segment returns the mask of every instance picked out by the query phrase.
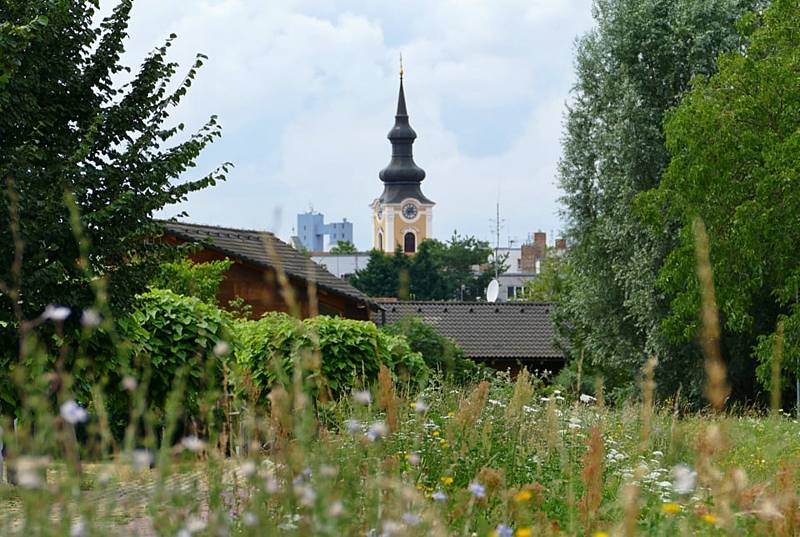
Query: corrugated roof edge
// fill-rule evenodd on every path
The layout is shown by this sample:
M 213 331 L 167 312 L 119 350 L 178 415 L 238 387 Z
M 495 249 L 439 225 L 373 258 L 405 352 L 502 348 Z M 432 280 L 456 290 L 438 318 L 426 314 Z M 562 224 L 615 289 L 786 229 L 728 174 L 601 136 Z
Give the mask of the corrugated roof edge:
M 283 242 L 273 232 L 247 229 L 224 227 L 220 226 L 185 222 L 157 220 L 165 226 L 165 230 L 179 238 L 191 242 L 198 242 L 198 239 L 175 229 L 168 229 L 169 224 L 200 228 L 209 228 L 225 232 L 252 234 L 260 239 L 259 235 L 267 235 L 278 241 Z M 384 308 L 366 296 L 362 297 L 354 294 L 350 294 L 316 281 L 317 287 L 337 295 L 356 299 L 362 301 L 374 310 L 379 311 Z M 210 248 L 229 256 L 240 259 L 257 266 L 271 268 L 275 267 L 247 255 L 218 246 L 212 243 L 207 243 Z M 305 280 L 309 279 L 307 274 L 300 274 L 283 269 L 288 275 Z M 322 270 L 327 270 L 318 264 L 316 265 Z M 310 258 L 309 262 L 314 263 Z M 331 274 L 333 278 L 337 276 Z

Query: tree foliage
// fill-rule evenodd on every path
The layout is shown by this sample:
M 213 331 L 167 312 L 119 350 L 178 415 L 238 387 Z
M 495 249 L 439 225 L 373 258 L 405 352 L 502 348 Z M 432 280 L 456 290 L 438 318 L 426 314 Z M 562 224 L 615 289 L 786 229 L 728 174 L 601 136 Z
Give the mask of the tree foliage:
M 331 248 L 329 253 L 334 254 L 353 254 L 358 252 L 357 248 L 352 242 L 348 241 L 339 241 Z
M 576 57 L 577 81 L 565 121 L 564 152 L 559 171 L 560 183 L 565 193 L 562 199 L 571 247 L 568 254 L 569 278 L 556 313 L 569 337 L 573 354 L 584 350 L 587 364 L 606 371 L 606 377 L 629 383 L 648 356 L 657 355 L 662 365 L 656 372 L 660 390 L 671 394 L 682 382 L 687 393 L 686 378 L 702 380 L 694 344 L 669 340 L 661 331 L 661 321 L 668 315 L 670 303 L 655 285 L 660 265 L 673 246 L 676 223 L 667 218 L 658 230 L 645 225 L 633 202 L 637 194 L 657 186 L 669 160 L 662 125 L 665 113 L 679 102 L 693 77 L 711 75 L 716 69 L 716 58 L 721 52 L 740 49 L 746 42 L 735 29 L 735 21 L 760 2 L 753 0 L 724 0 L 717 2 L 701 2 L 694 0 L 595 0 L 594 11 L 597 27 L 579 40 Z
M 106 283 L 110 303 L 116 312 L 125 311 L 144 288 L 171 247 L 151 239 L 161 234 L 161 225 L 152 219 L 153 212 L 186 199 L 188 194 L 223 179 L 227 166 L 186 181 L 183 174 L 193 168 L 201 151 L 221 134 L 215 116 L 193 134 L 184 135 L 184 124 L 170 124 L 169 115 L 188 90 L 205 58 L 201 54 L 180 80 L 174 81 L 178 66 L 166 58 L 173 36 L 151 53 L 135 73 L 121 63 L 132 1 L 122 0 L 99 26 L 95 24 L 96 2 L 55 2 L 43 0 L 1 0 L 0 67 L 0 177 L 4 183 L 0 197 L 0 279 L 6 291 L 0 296 L 0 321 L 12 320 L 15 303 L 22 307 L 17 315 L 28 318 L 38 315 L 47 303 L 61 303 L 79 311 L 94 301 L 93 288 L 101 277 Z M 19 247 L 24 248 L 21 269 L 11 270 Z M 80 222 L 71 221 L 69 205 L 73 205 Z M 86 235 L 77 240 L 74 230 L 80 229 Z M 120 78 L 130 78 L 126 84 L 118 84 Z
M 170 290 L 179 295 L 195 297 L 209 304 L 217 304 L 217 294 L 220 285 L 226 273 L 234 263 L 228 259 L 201 263 L 195 263 L 189 258 L 163 263 L 155 277 L 151 281 L 149 285 L 153 288 Z
M 773 353 L 777 322 L 784 319 L 786 331 L 784 367 L 797 375 L 798 307 L 798 282 L 800 278 L 800 151 L 800 5 L 794 0 L 775 0 L 760 22 L 754 15 L 743 20 L 741 28 L 754 30 L 748 48 L 721 56 L 718 73 L 709 78 L 698 77 L 678 108 L 668 116 L 666 125 L 667 145 L 673 157 L 659 188 L 640 200 L 655 229 L 660 229 L 667 218 L 679 223 L 677 246 L 666 259 L 657 282 L 671 300 L 671 311 L 664 321 L 665 333 L 675 341 L 693 340 L 697 331 L 699 295 L 693 251 L 692 220 L 698 217 L 706 224 L 717 298 L 723 329 L 723 344 L 734 392 L 742 393 L 752 384 L 755 361 L 751 358 L 754 346 L 761 361 L 768 363 Z
M 314 387 L 318 395 L 322 389 L 326 395 L 339 396 L 352 390 L 357 382 L 365 385 L 376 379 L 381 364 L 385 364 L 398 377 L 421 384 L 427 376 L 427 367 L 419 353 L 412 351 L 405 338 L 380 331 L 374 323 L 323 316 L 301 321 L 282 313 L 269 313 L 255 321 L 237 321 L 236 326 L 237 337 L 236 354 L 237 362 L 246 368 L 255 387 L 261 391 L 260 395 L 265 398 L 271 386 L 278 382 L 290 382 L 296 364 L 306 370 L 306 381 Z
M 416 317 L 407 317 L 382 329 L 387 333 L 404 337 L 408 343 L 411 350 L 420 354 L 429 368 L 442 372 L 447 377 L 458 382 L 471 382 L 482 380 L 487 371 L 492 370 L 467 358 L 462 348 L 449 338 L 439 335 L 432 327 Z
M 492 252 L 487 243 L 472 237 L 462 237 L 456 233 L 446 242 L 430 239 L 421 242 L 414 256 L 405 256 L 399 248 L 392 256 L 376 250 L 371 252 L 367 267 L 354 275 L 351 281 L 353 285 L 371 296 L 384 296 L 420 300 L 477 300 L 482 296 L 487 285 L 494 276 L 494 262 L 486 262 Z M 503 260 L 499 260 L 499 271 L 504 271 Z

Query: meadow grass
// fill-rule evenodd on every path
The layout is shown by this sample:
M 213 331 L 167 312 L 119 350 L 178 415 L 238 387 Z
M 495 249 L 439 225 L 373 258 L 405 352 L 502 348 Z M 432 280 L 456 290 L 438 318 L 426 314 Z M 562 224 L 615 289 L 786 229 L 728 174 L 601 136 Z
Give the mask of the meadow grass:
M 273 390 L 269 409 L 239 402 L 231 405 L 230 429 L 208 430 L 172 443 L 146 437 L 90 460 L 91 442 L 101 439 L 96 415 L 79 425 L 83 465 L 70 457 L 68 426 L 63 415 L 52 419 L 54 433 L 39 443 L 25 442 L 38 456 L 19 448 L 8 462 L 20 485 L 0 487 L 0 534 L 5 535 L 377 535 L 796 535 L 798 531 L 798 482 L 794 474 L 800 460 L 800 424 L 783 413 L 695 414 L 679 416 L 670 405 L 647 410 L 641 402 L 610 409 L 589 397 L 575 398 L 524 373 L 514 380 L 500 372 L 494 379 L 470 386 L 455 385 L 435 377 L 417 394 L 382 375 L 376 385 L 323 405 L 308 398 L 299 384 Z

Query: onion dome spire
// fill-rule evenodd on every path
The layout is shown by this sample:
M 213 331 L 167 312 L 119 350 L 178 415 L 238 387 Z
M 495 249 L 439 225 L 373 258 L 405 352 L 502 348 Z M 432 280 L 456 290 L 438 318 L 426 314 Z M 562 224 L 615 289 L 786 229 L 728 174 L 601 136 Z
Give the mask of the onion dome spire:
M 400 85 L 394 126 L 389 132 L 387 136 L 392 145 L 392 156 L 389 165 L 379 173 L 380 179 L 386 183 L 420 183 L 425 177 L 425 172 L 414 163 L 412 147 L 417 135 L 409 123 L 403 84 L 403 69 L 401 56 L 400 73 Z

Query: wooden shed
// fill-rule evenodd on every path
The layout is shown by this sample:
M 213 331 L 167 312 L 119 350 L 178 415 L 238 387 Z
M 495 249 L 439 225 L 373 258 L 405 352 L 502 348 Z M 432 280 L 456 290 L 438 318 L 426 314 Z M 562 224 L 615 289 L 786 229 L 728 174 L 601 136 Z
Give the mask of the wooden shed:
M 165 240 L 175 244 L 189 243 L 197 245 L 197 249 L 189 256 L 193 261 L 200 262 L 229 259 L 233 262 L 220 287 L 218 298 L 221 305 L 226 306 L 231 299 L 240 298 L 252 307 L 253 318 L 258 318 L 266 312 L 275 311 L 291 313 L 290 304 L 294 303 L 298 309 L 298 314 L 303 318 L 321 314 L 368 321 L 380 307 L 346 281 L 335 276 L 303 254 L 279 239 L 271 232 L 238 229 L 186 223 L 165 222 Z

